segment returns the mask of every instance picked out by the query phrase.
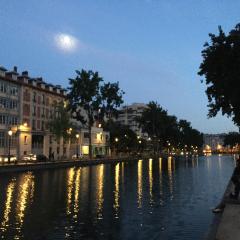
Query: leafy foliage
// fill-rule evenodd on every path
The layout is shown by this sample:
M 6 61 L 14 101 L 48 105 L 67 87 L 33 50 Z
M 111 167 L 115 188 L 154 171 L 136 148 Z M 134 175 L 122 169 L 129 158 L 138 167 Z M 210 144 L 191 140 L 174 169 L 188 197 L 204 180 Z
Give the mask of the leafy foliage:
M 68 97 L 69 101 L 69 108 L 71 112 L 73 117 L 83 125 L 87 127 L 89 132 L 89 154 L 90 158 L 92 157 L 91 130 L 93 126 L 95 121 L 104 120 L 104 116 L 110 118 L 116 113 L 116 109 L 123 103 L 122 99 L 124 92 L 119 89 L 119 83 L 108 83 L 104 84 L 102 77 L 99 76 L 98 72 L 88 71 L 82 69 L 81 71 L 76 71 L 77 76 L 73 79 L 69 79 L 70 84 Z
M 70 114 L 62 101 L 54 106 L 54 112 L 55 114 L 53 119 L 49 121 L 48 125 L 50 132 L 52 132 L 58 141 L 62 136 L 65 139 L 67 139 L 72 136 L 69 133 L 69 129 L 73 128 L 73 125 L 70 120 L 71 118 Z M 72 130 L 71 133 L 73 133 Z
M 190 145 L 201 147 L 203 143 L 203 135 L 197 130 L 192 128 L 190 122 L 183 120 L 178 121 L 176 116 L 168 115 L 167 111 L 162 108 L 157 102 L 152 101 L 148 104 L 146 109 L 143 111 L 142 116 L 136 119 L 139 123 L 139 125 L 142 129 L 144 133 L 145 131 L 150 137 L 152 139 L 154 151 L 158 148 L 159 142 L 162 147 L 168 147 L 170 144 L 176 147 L 182 148 L 186 145 L 190 147 Z
M 204 48 L 202 52 L 203 61 L 200 66 L 200 70 L 198 74 L 201 76 L 205 76 L 206 85 L 207 85 L 206 93 L 208 97 L 209 105 L 208 104 L 209 110 L 208 116 L 212 117 L 216 116 L 218 112 L 222 112 L 222 114 L 232 118 L 235 124 L 240 125 L 240 54 L 240 23 L 234 29 L 230 31 L 227 36 L 219 25 L 219 35 L 209 34 L 210 38 L 210 43 L 205 43 Z
M 115 83 L 111 83 L 109 82 L 100 87 L 100 91 L 102 99 L 102 103 L 101 110 L 102 108 L 101 115 L 101 119 L 103 119 L 105 114 L 107 119 L 112 119 L 113 117 L 117 117 L 118 113 L 117 108 L 119 108 L 123 102 L 123 96 L 124 92 L 120 89 L 119 84 L 119 82 Z
M 231 147 L 235 146 L 236 144 L 240 144 L 240 134 L 237 132 L 230 132 L 225 136 L 224 141 L 224 146 L 228 146 L 229 145 Z
M 110 132 L 110 146 L 112 147 L 112 151 L 116 151 L 118 153 L 122 152 L 126 153 L 130 153 L 138 150 L 138 146 L 139 148 L 140 146 L 138 143 L 137 136 L 134 131 L 131 130 L 128 126 L 122 125 L 118 123 L 113 121 L 109 121 L 109 122 L 105 124 L 104 128 L 108 131 Z

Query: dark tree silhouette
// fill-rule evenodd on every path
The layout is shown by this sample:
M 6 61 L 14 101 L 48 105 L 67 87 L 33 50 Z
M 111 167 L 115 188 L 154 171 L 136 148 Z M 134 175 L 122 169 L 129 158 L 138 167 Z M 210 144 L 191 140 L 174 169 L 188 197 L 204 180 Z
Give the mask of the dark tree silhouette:
M 123 102 L 122 97 L 124 93 L 120 89 L 118 83 L 109 83 L 103 84 L 103 79 L 99 76 L 98 72 L 88 71 L 82 69 L 81 71 L 76 71 L 77 76 L 73 79 L 69 79 L 70 84 L 68 97 L 69 103 L 69 108 L 71 112 L 73 117 L 83 125 L 88 128 L 89 136 L 89 157 L 92 158 L 92 140 L 91 131 L 95 121 L 103 120 L 105 116 L 109 118 L 113 116 L 116 112 L 116 108 L 120 106 Z
M 216 116 L 219 111 L 224 115 L 231 117 L 236 125 L 240 126 L 240 57 L 240 23 L 234 29 L 229 32 L 229 34 L 225 34 L 220 25 L 218 31 L 220 32 L 216 35 L 214 34 L 209 34 L 210 38 L 210 42 L 205 44 L 202 53 L 203 60 L 200 66 L 200 70 L 198 74 L 201 76 L 205 76 L 205 81 L 207 86 L 206 93 L 208 97 L 209 105 L 208 104 L 209 110 L 208 116 L 212 117 Z

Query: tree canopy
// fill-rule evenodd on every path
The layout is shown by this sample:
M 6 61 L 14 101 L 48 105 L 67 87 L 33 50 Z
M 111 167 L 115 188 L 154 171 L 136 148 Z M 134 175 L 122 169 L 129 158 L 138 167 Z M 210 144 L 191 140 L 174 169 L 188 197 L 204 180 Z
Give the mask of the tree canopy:
M 56 138 L 58 141 L 62 137 L 65 139 L 67 139 L 71 137 L 73 132 L 71 129 L 73 129 L 74 126 L 73 125 L 71 122 L 71 116 L 64 103 L 62 102 L 59 103 L 55 105 L 54 106 L 54 112 L 55 114 L 51 120 L 49 121 L 48 126 L 50 131 Z
M 102 77 L 99 76 L 98 72 L 88 71 L 83 69 L 80 71 L 76 69 L 76 77 L 72 79 L 71 77 L 69 80 L 69 84 L 70 84 L 68 97 L 69 103 L 69 108 L 72 114 L 72 117 L 79 121 L 82 125 L 87 127 L 89 132 L 89 157 L 92 158 L 92 150 L 91 129 L 96 121 L 103 121 L 105 116 L 109 118 L 116 114 L 116 109 L 123 103 L 122 99 L 124 92 L 120 90 L 119 83 L 104 83 Z
M 109 131 L 110 135 L 110 145 L 112 149 L 113 152 L 120 153 L 120 152 L 127 153 L 136 152 L 138 148 L 141 145 L 139 145 L 136 133 L 129 128 L 128 126 L 119 124 L 119 123 L 113 121 L 109 121 L 104 125 L 105 130 Z
M 229 132 L 224 138 L 224 146 L 228 146 L 228 144 L 231 148 L 232 147 L 240 143 L 240 134 L 237 132 Z
M 159 145 L 163 147 L 171 146 L 175 146 L 181 148 L 187 145 L 189 148 L 192 144 L 194 146 L 201 147 L 203 143 L 203 136 L 198 130 L 191 128 L 191 123 L 185 120 L 178 120 L 176 116 L 172 115 L 168 115 L 167 111 L 165 110 L 156 102 L 151 101 L 147 106 L 147 108 L 143 111 L 142 116 L 136 119 L 139 123 L 139 125 L 142 129 L 142 131 L 147 133 L 150 138 L 152 139 L 154 151 L 157 149 Z
M 199 75 L 201 76 L 205 76 L 205 81 L 207 86 L 206 93 L 208 98 L 209 106 L 208 104 L 209 110 L 208 116 L 212 117 L 216 116 L 218 112 L 221 112 L 222 114 L 232 118 L 235 124 L 240 127 L 240 58 L 240 24 L 237 24 L 235 28 L 233 29 L 227 35 L 222 29 L 220 25 L 218 29 L 219 31 L 217 35 L 213 34 L 209 34 L 210 38 L 210 42 L 205 43 L 202 53 L 203 60 L 200 66 Z

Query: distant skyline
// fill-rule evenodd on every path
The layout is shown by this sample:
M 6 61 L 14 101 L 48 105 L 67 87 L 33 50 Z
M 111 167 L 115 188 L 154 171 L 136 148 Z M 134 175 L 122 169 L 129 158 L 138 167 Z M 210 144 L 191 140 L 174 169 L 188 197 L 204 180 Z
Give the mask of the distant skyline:
M 68 84 L 68 78 L 75 77 L 75 70 L 83 68 L 88 70 L 98 71 L 105 81 L 119 82 L 121 87 L 126 93 L 124 97 L 125 104 L 130 104 L 134 102 L 147 103 L 152 100 L 157 102 L 171 114 L 175 115 L 180 119 L 185 119 L 191 122 L 193 127 L 205 133 L 219 133 L 239 130 L 230 119 L 219 115 L 215 118 L 207 119 L 207 97 L 205 93 L 206 86 L 200 82 L 200 78 L 197 74 L 199 66 L 202 60 L 201 53 L 204 43 L 209 40 L 208 33 L 217 33 L 220 24 L 226 33 L 240 22 L 240 2 L 235 0 L 230 1 L 224 0 L 201 0 L 197 1 L 185 0 L 180 1 L 174 0 L 91 0 L 87 1 L 77 0 L 68 1 L 60 0 L 44 0 L 40 1 L 32 0 L 13 1 L 1 0 L 0 15 L 0 64 L 9 69 L 16 65 L 20 71 L 28 70 L 31 77 L 42 76 L 45 81 L 55 84 L 60 84 L 65 88 Z

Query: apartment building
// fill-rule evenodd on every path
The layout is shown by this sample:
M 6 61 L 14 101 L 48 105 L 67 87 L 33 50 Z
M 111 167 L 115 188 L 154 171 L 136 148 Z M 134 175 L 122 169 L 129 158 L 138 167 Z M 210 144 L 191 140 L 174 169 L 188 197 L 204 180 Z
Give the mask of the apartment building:
M 59 85 L 54 85 L 47 83 L 41 78 L 31 78 L 26 70 L 20 74 L 18 72 L 17 67 L 14 67 L 12 71 L 7 71 L 7 69 L 0 66 L 0 155 L 8 155 L 10 146 L 10 155 L 16 155 L 19 159 L 23 156 L 31 153 L 38 154 L 43 154 L 47 156 L 54 152 L 55 159 L 65 157 L 69 158 L 74 154 L 78 153 L 87 154 L 89 150 L 86 132 L 81 126 L 77 126 L 78 130 L 78 136 L 77 140 L 67 141 L 61 138 L 58 142 L 48 129 L 48 122 L 53 119 L 55 112 L 54 107 L 56 103 L 65 102 L 67 93 L 66 90 Z M 92 135 L 93 153 L 95 155 L 108 153 L 108 144 L 109 134 L 105 132 L 100 128 L 92 128 Z M 10 137 L 9 131 L 13 132 Z
M 120 109 L 119 115 L 116 121 L 123 125 L 127 125 L 132 130 L 139 136 L 143 137 L 147 137 L 147 134 L 143 132 L 136 120 L 136 117 L 141 117 L 141 116 L 143 112 L 147 107 L 147 105 L 143 103 L 133 103 L 133 104 L 125 106 Z
M 223 147 L 224 143 L 224 139 L 226 135 L 227 134 L 204 134 L 203 137 L 203 142 L 204 140 L 203 147 L 203 148 L 205 152 L 214 152 L 222 150 L 227 150 Z

